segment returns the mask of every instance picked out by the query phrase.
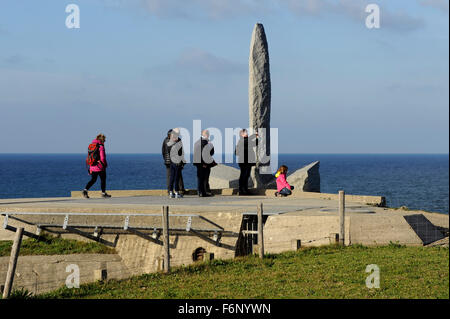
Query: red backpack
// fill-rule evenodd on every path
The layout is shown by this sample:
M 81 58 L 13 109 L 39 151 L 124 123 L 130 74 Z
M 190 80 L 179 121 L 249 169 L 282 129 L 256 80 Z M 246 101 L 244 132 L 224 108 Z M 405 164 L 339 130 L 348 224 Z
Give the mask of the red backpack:
M 97 143 L 93 143 L 88 146 L 88 154 L 86 160 L 86 164 L 89 166 L 96 166 L 100 160 L 100 145 L 102 144 Z

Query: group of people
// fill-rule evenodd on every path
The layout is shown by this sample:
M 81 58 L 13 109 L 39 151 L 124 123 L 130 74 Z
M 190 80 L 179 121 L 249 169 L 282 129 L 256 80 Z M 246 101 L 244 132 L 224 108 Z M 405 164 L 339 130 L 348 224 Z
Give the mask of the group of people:
M 167 191 L 170 198 L 182 198 L 185 192 L 182 171 L 186 162 L 179 128 L 175 128 L 168 131 L 166 136 L 162 144 L 162 155 L 166 169 L 166 173 Z M 214 152 L 214 147 L 209 139 L 210 135 L 208 130 L 201 131 L 201 137 L 194 145 L 194 159 L 193 163 L 196 167 L 197 171 L 197 188 L 199 197 L 209 197 L 214 196 L 210 189 L 209 180 L 211 168 L 217 165 L 213 158 Z M 240 170 L 239 185 L 239 195 L 250 195 L 248 184 L 252 167 L 256 165 L 256 155 L 255 148 L 258 144 L 259 137 L 257 133 L 250 136 L 245 128 L 240 131 L 240 139 L 237 144 L 235 149 L 235 153 Z M 89 174 L 92 176 L 82 193 L 85 198 L 89 198 L 88 192 L 100 176 L 101 183 L 102 197 L 107 198 L 111 197 L 106 191 L 106 172 L 107 164 L 105 148 L 104 144 L 106 140 L 105 135 L 100 134 L 90 143 L 87 161 Z M 288 196 L 292 194 L 293 186 L 289 185 L 286 179 L 288 168 L 283 164 L 278 170 L 276 174 L 277 191 L 274 196 Z
M 167 192 L 170 198 L 182 198 L 185 191 L 182 174 L 182 170 L 186 162 L 184 156 L 183 143 L 180 137 L 180 131 L 177 127 L 168 131 L 167 136 L 164 140 L 162 146 L 162 155 L 166 169 Z M 198 196 L 203 197 L 208 197 L 213 196 L 209 183 L 209 179 L 211 168 L 217 165 L 212 156 L 214 155 L 214 146 L 209 140 L 209 130 L 202 130 L 201 137 L 194 145 L 194 164 L 197 169 L 197 184 Z

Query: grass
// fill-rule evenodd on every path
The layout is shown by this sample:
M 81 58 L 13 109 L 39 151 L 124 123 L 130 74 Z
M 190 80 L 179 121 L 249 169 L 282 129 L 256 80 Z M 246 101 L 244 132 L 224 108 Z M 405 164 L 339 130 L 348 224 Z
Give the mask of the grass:
M 173 269 L 171 274 L 154 273 L 138 276 L 125 280 L 113 280 L 82 285 L 77 289 L 62 288 L 53 292 L 37 296 L 39 298 L 194 298 L 328 298 L 449 298 L 449 248 L 433 247 L 408 247 L 392 244 L 387 246 L 379 247 L 352 246 L 348 247 L 326 246 L 315 248 L 304 248 L 296 252 L 289 252 L 276 255 L 267 255 L 264 260 L 251 256 L 229 260 L 216 260 Z M 380 289 L 367 289 L 365 282 L 368 275 L 365 271 L 368 264 L 377 264 L 380 270 Z
M 114 250 L 102 244 L 95 242 L 83 242 L 75 240 L 65 239 L 52 236 L 48 234 L 43 234 L 40 238 L 40 240 L 32 239 L 24 239 L 21 244 L 20 253 L 21 256 L 30 255 L 51 255 L 74 254 L 89 253 L 108 254 L 115 253 Z M 11 241 L 0 241 L 0 256 L 9 256 L 13 242 Z

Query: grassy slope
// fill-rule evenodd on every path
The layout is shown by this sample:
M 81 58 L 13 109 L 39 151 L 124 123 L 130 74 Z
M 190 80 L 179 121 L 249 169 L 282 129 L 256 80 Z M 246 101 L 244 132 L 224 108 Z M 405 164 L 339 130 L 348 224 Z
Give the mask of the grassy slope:
M 23 240 L 20 250 L 20 256 L 31 255 L 50 255 L 67 254 L 90 253 L 115 253 L 114 250 L 107 247 L 99 243 L 93 242 L 84 242 L 58 238 L 48 235 L 43 235 L 39 241 L 34 239 L 27 239 Z M 0 256 L 9 256 L 13 241 L 0 241 Z
M 167 275 L 161 273 L 144 275 L 121 281 L 98 282 L 93 284 L 82 285 L 79 289 L 69 289 L 63 288 L 55 292 L 39 296 L 43 298 L 449 298 L 449 248 L 405 247 L 394 245 L 384 247 L 372 247 L 354 246 L 342 248 L 334 246 L 304 249 L 299 251 L 267 256 L 263 261 L 253 256 L 231 260 L 214 260 L 210 262 L 175 269 L 171 274 Z M 367 274 L 365 270 L 368 264 L 377 264 L 380 269 L 381 278 L 380 289 L 368 289 L 365 285 Z

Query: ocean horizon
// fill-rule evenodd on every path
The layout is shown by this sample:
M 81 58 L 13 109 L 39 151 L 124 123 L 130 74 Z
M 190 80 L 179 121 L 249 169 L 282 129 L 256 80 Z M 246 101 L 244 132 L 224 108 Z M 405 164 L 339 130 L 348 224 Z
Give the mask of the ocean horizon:
M 320 160 L 321 193 L 336 193 L 343 188 L 347 194 L 385 196 L 389 207 L 405 206 L 411 209 L 417 209 L 448 214 L 449 209 L 449 153 L 348 153 L 344 154 L 330 153 L 306 153 L 302 154 L 286 153 L 278 153 L 278 165 L 288 165 L 290 173 L 314 161 Z M 68 197 L 71 191 L 83 189 L 89 178 L 85 165 L 86 153 L 0 153 L 0 198 Z M 107 176 L 107 189 L 166 189 L 166 174 L 161 154 L 157 153 L 107 153 L 108 165 Z M 186 188 L 196 188 L 196 173 L 195 168 L 192 163 L 185 166 L 183 173 Z M 99 182 L 91 189 L 99 190 Z M 225 164 L 237 167 L 236 163 L 226 163 Z

